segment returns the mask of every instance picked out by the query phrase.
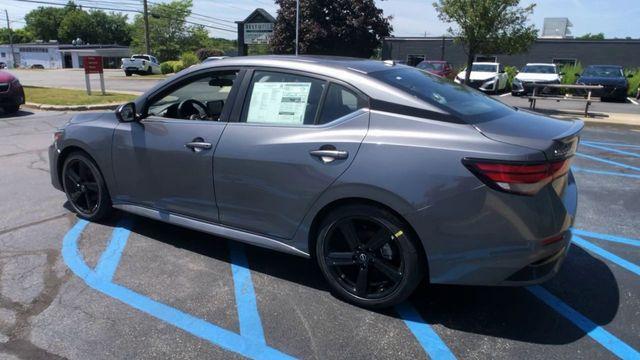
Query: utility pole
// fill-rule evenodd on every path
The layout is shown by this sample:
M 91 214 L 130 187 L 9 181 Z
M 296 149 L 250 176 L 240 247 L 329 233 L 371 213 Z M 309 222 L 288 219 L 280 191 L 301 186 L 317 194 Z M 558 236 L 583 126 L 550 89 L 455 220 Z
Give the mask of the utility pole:
M 296 0 L 296 23 L 295 42 L 295 53 L 296 57 L 298 55 L 299 41 L 299 22 L 300 4 L 300 0 Z
M 9 35 L 10 51 L 9 64 L 11 68 L 15 68 L 14 53 L 13 45 L 12 32 L 10 25 L 10 21 L 9 19 L 8 12 L 5 8 L 5 13 L 8 31 Z
M 143 0 L 143 16 L 144 20 L 145 36 L 145 40 L 146 54 L 147 54 L 151 55 L 150 40 L 149 30 L 148 13 L 148 7 L 147 0 Z

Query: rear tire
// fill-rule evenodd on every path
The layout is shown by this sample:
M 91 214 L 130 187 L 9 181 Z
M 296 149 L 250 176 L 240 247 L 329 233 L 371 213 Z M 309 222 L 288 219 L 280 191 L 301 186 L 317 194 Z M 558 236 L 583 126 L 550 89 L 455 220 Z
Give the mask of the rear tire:
M 130 77 L 132 75 L 131 72 L 129 72 L 125 71 L 125 76 Z
M 7 114 L 13 114 L 19 111 L 20 107 L 20 105 L 11 105 L 3 108 L 4 112 Z
M 151 66 L 149 66 L 146 72 L 147 75 L 151 75 L 153 74 L 153 70 Z
M 112 211 L 112 205 L 106 184 L 95 162 L 83 152 L 74 152 L 65 159 L 62 172 L 62 185 L 65 193 L 70 204 L 79 217 L 92 221 L 96 221 L 107 217 Z
M 334 294 L 358 306 L 369 308 L 384 308 L 393 306 L 403 301 L 412 294 L 424 275 L 426 267 L 419 252 L 421 249 L 412 233 L 398 217 L 383 208 L 372 206 L 355 204 L 341 207 L 334 210 L 322 220 L 316 243 L 315 251 L 316 259 L 323 274 Z

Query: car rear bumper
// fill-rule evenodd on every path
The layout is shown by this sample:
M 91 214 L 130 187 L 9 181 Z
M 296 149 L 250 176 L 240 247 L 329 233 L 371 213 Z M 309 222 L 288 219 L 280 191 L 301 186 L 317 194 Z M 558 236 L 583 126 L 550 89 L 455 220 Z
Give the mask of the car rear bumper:
M 554 276 L 559 270 L 571 242 L 571 227 L 574 221 L 577 205 L 577 189 L 573 175 L 569 173 L 541 190 L 537 195 L 531 197 L 508 194 L 482 187 L 448 199 L 406 216 L 421 240 L 427 256 L 431 283 L 474 285 L 529 285 L 543 282 Z

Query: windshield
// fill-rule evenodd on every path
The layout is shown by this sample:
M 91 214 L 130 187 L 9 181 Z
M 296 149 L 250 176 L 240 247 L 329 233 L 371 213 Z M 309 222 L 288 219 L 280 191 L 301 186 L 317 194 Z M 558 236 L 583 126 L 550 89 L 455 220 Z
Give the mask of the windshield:
M 490 72 L 494 73 L 497 72 L 497 65 L 479 64 L 473 64 L 472 67 L 472 72 Z
M 388 84 L 452 114 L 470 124 L 474 124 L 491 119 L 507 115 L 515 110 L 498 101 L 491 98 L 478 91 L 465 86 L 456 84 L 446 79 L 432 75 L 424 71 L 412 68 L 399 68 L 374 72 L 369 75 L 374 78 Z
M 624 77 L 624 75 L 621 68 L 613 66 L 609 67 L 601 66 L 596 67 L 589 67 L 584 70 L 582 76 L 611 78 Z
M 131 59 L 139 59 L 148 60 L 148 56 L 139 55 L 135 55 L 131 57 L 133 58 Z
M 420 62 L 416 67 L 420 69 L 428 71 L 431 70 L 437 70 L 434 64 L 429 63 L 425 62 Z
M 523 68 L 521 72 L 524 73 L 528 73 L 547 74 L 555 74 L 556 70 L 554 66 L 544 65 L 528 65 Z

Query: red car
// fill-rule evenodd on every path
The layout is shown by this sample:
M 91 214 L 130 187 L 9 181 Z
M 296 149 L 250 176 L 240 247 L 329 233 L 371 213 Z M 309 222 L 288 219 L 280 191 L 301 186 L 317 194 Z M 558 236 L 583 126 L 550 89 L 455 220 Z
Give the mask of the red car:
M 25 97 L 23 88 L 18 79 L 10 73 L 4 71 L 0 71 L 0 108 L 2 108 L 5 114 L 9 114 L 17 112 L 21 105 L 25 103 Z
M 441 77 L 448 78 L 452 78 L 453 73 L 453 69 L 450 63 L 446 61 L 430 60 L 425 60 L 421 62 L 415 67 L 423 70 Z

